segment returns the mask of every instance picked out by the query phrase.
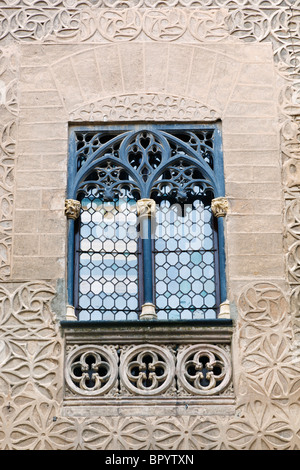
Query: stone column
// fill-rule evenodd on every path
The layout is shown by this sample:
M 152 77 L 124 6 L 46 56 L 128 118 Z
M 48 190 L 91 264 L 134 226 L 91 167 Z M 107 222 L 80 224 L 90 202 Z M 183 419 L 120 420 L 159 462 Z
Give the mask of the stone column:
M 68 287 L 68 302 L 66 314 L 66 320 L 74 321 L 78 320 L 75 314 L 74 299 L 74 281 L 73 283 L 74 275 L 74 242 L 75 224 L 75 220 L 79 217 L 80 213 L 81 206 L 80 201 L 72 199 L 66 199 L 65 204 L 65 213 L 68 219 L 68 260 L 67 271 L 68 279 L 67 283 Z
M 140 234 L 142 241 L 143 271 L 143 286 L 144 302 L 142 306 L 142 310 L 140 315 L 140 319 L 145 320 L 157 319 L 153 295 L 153 280 L 152 257 L 152 250 L 151 227 L 152 221 L 155 216 L 156 204 L 153 199 L 144 198 L 137 201 L 137 213 L 140 225 Z

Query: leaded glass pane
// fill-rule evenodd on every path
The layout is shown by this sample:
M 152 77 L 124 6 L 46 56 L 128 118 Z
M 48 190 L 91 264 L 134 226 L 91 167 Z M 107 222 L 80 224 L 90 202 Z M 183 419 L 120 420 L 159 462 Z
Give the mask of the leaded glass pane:
M 199 199 L 183 204 L 176 203 L 167 198 L 161 200 L 158 206 L 156 218 L 155 261 L 155 272 L 156 302 L 158 318 L 174 320 L 203 319 L 216 318 L 216 292 L 214 234 L 212 224 L 211 208 Z
M 216 222 L 212 217 L 210 206 L 212 198 L 224 193 L 222 163 L 220 159 L 220 133 L 216 125 L 136 124 L 120 126 L 91 126 L 85 129 L 77 128 L 73 134 L 69 189 L 68 193 L 82 202 L 81 218 L 76 227 L 75 301 L 79 320 L 138 320 L 143 303 L 156 303 L 158 319 L 207 319 L 216 317 L 216 310 L 220 300 L 220 275 L 218 271 L 217 238 Z M 156 226 L 149 227 L 137 219 L 137 200 L 153 198 L 157 206 Z M 155 238 L 149 243 L 144 243 L 144 235 L 138 233 L 139 229 Z M 73 274 L 69 267 L 68 279 Z
M 98 191 L 94 188 L 86 191 L 81 203 L 82 208 L 79 241 L 79 272 L 78 287 L 79 291 L 78 300 L 79 320 L 126 320 L 138 318 L 138 268 L 137 233 L 136 200 L 129 193 L 121 198 L 115 198 L 109 202 L 98 196 Z

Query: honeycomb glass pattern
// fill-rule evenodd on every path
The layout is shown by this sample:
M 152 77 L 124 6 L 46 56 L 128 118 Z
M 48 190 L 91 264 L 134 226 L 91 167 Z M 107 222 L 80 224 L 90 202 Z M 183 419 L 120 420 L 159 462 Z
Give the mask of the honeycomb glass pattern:
M 137 231 L 136 200 L 130 195 L 108 201 L 103 200 L 97 193 L 97 189 L 89 189 L 81 201 L 81 215 L 79 235 L 78 319 L 87 321 L 108 320 L 134 320 L 138 318 L 138 274 Z
M 224 267 L 224 251 L 218 249 L 223 243 L 223 227 L 211 212 L 211 200 L 225 194 L 223 168 L 221 130 L 219 124 L 131 123 L 124 125 L 104 124 L 73 127 L 70 134 L 70 157 L 68 165 L 68 198 L 80 200 L 82 208 L 80 219 L 69 225 L 68 301 L 70 305 L 74 305 L 78 319 L 83 321 L 122 320 L 138 320 L 144 305 L 155 304 L 158 320 L 196 320 L 216 318 L 221 295 L 226 291 Z M 155 224 L 151 213 L 147 220 L 137 215 L 137 202 L 141 200 L 153 199 L 156 204 L 156 217 Z M 152 241 L 148 243 L 143 237 L 151 234 Z
M 180 320 L 216 318 L 216 289 L 215 266 L 215 238 L 212 223 L 211 208 L 199 199 L 187 204 L 177 204 L 167 199 L 162 199 L 158 205 L 156 217 L 155 250 L 155 281 L 157 314 L 159 319 Z

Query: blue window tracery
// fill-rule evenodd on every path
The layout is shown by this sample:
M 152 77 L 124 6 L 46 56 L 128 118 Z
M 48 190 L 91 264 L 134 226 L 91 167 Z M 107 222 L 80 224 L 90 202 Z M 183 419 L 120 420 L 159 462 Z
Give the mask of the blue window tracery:
M 135 125 L 71 128 L 68 188 L 68 198 L 81 200 L 81 215 L 78 221 L 69 221 L 68 286 L 69 303 L 75 306 L 78 318 L 82 320 L 134 320 L 139 319 L 142 307 L 146 302 L 155 304 L 158 319 L 179 320 L 216 318 L 220 302 L 226 300 L 225 262 L 222 218 L 217 220 L 212 216 L 210 204 L 212 199 L 224 195 L 224 181 L 220 129 L 218 125 L 153 125 L 139 124 Z M 137 204 L 142 198 L 156 201 L 156 218 L 151 217 L 146 220 L 146 235 L 137 214 Z

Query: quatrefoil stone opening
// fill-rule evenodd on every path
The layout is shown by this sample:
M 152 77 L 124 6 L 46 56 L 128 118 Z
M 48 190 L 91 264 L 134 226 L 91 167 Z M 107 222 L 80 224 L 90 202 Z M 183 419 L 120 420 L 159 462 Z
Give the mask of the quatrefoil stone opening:
M 185 348 L 178 354 L 177 363 L 177 375 L 179 387 L 188 392 L 194 395 L 215 395 L 223 391 L 229 384 L 231 377 L 231 362 L 226 351 L 217 346 L 211 345 L 196 345 Z
M 121 358 L 120 376 L 122 386 L 128 391 L 135 395 L 156 395 L 164 393 L 170 386 L 173 380 L 175 373 L 174 359 L 171 352 L 167 349 L 154 345 L 144 345 L 128 349 Z
M 83 395 L 102 395 L 109 392 L 113 386 L 117 384 L 118 371 L 116 354 L 106 348 L 98 346 L 89 347 L 87 348 L 77 348 L 68 356 L 66 366 L 66 380 L 71 390 Z

